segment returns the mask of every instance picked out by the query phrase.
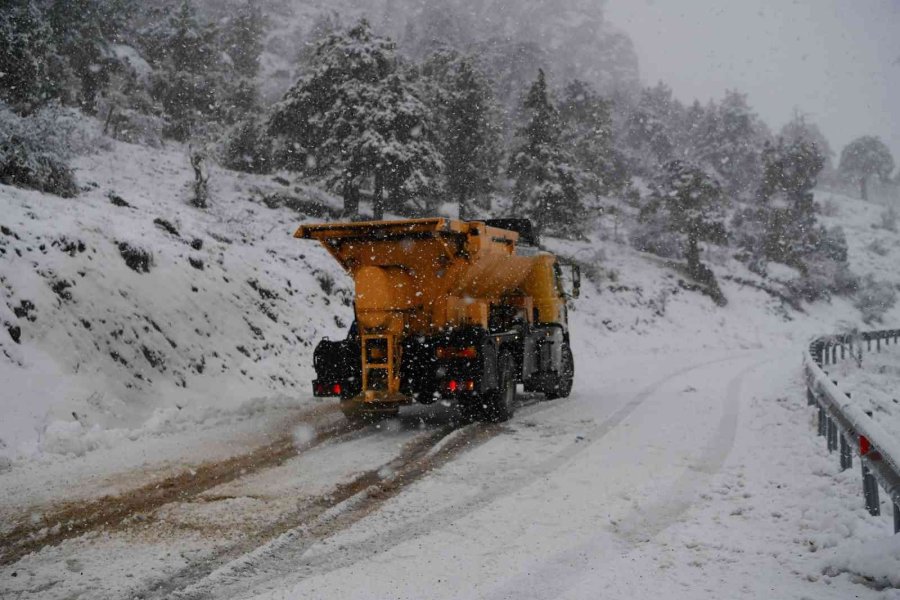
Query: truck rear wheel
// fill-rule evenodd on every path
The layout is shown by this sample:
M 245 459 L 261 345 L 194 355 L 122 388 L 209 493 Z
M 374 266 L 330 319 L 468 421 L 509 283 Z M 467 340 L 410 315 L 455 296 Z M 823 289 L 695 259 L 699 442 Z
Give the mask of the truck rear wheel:
M 507 352 L 503 352 L 498 359 L 498 388 L 486 394 L 482 400 L 482 409 L 480 420 L 492 422 L 501 422 L 509 420 L 513 415 L 515 409 L 516 383 L 514 362 L 511 355 Z
M 567 343 L 562 346 L 562 366 L 561 373 L 557 376 L 553 382 L 545 391 L 546 399 L 551 400 L 559 398 L 564 398 L 569 396 L 573 385 L 574 375 L 574 361 L 571 349 Z

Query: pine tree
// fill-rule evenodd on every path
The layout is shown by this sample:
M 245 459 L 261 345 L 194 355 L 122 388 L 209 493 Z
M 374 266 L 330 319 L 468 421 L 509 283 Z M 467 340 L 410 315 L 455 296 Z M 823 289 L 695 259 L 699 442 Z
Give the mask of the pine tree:
M 630 113 L 625 124 L 624 141 L 630 151 L 632 164 L 636 166 L 638 171 L 648 175 L 652 173 L 656 166 L 672 159 L 676 148 L 677 136 L 677 124 L 683 107 L 672 95 L 672 89 L 660 82 L 654 87 L 644 89 L 637 104 Z
M 824 245 L 828 246 L 829 233 L 817 224 L 813 201 L 813 190 L 824 164 L 824 157 L 815 144 L 801 139 L 788 142 L 780 138 L 776 144 L 767 144 L 762 153 L 763 174 L 757 195 L 759 203 L 738 213 L 734 229 L 740 232 L 738 242 L 749 254 L 751 269 L 763 274 L 766 261 L 785 263 L 806 273 L 808 263 Z
M 417 96 L 412 85 L 402 73 L 393 73 L 385 78 L 380 85 L 362 88 L 359 103 L 351 108 L 349 118 L 345 122 L 351 129 L 350 135 L 331 138 L 339 147 L 332 147 L 328 141 L 323 148 L 326 152 L 346 153 L 359 157 L 366 166 L 365 171 L 373 176 L 373 215 L 375 219 L 383 218 L 387 197 L 393 210 L 400 210 L 402 203 L 411 200 L 421 209 L 428 207 L 437 187 L 437 178 L 443 167 L 440 155 L 434 143 L 431 114 L 426 105 Z
M 21 0 L 0 11 L 0 99 L 17 111 L 24 114 L 31 112 L 42 105 L 56 93 L 56 87 L 50 76 L 54 50 L 51 39 L 51 31 L 44 17 L 38 9 L 34 0 Z
M 173 70 L 177 72 L 198 73 L 214 64 L 215 45 L 214 41 L 216 33 L 212 28 L 203 26 L 197 17 L 195 5 L 189 0 L 183 0 L 178 10 L 170 19 L 171 33 L 166 41 L 167 51 Z
M 839 167 L 839 173 L 848 178 L 859 183 L 861 199 L 868 200 L 868 180 L 874 176 L 876 176 L 883 181 L 888 181 L 891 173 L 894 169 L 894 160 L 888 148 L 878 137 L 870 136 L 862 136 L 849 143 L 842 151 Z
M 810 120 L 806 115 L 797 109 L 795 109 L 791 120 L 784 125 L 780 131 L 779 135 L 787 146 L 797 142 L 804 142 L 808 144 L 814 144 L 824 160 L 823 169 L 823 174 L 828 174 L 834 171 L 833 160 L 834 152 L 825 136 L 816 124 Z
M 191 0 L 183 0 L 178 9 L 167 21 L 146 32 L 143 37 L 146 55 L 150 58 L 155 68 L 151 89 L 152 96 L 161 103 L 168 121 L 165 134 L 177 140 L 187 140 L 198 127 L 212 125 L 223 119 L 228 107 L 224 101 L 229 89 L 226 83 L 227 70 L 220 60 L 217 50 L 218 32 L 214 27 L 201 23 Z
M 739 197 L 756 189 L 761 175 L 761 154 L 764 144 L 768 137 L 768 132 L 755 113 L 750 109 L 745 94 L 730 90 L 720 104 L 709 107 L 706 111 L 706 118 L 701 126 L 696 146 L 699 163 L 716 173 L 723 182 L 725 190 L 733 197 Z
M 444 161 L 445 185 L 446 194 L 458 203 L 460 219 L 466 219 L 473 211 L 473 205 L 478 198 L 484 199 L 492 191 L 497 174 L 501 152 L 497 119 L 497 109 L 489 86 L 483 75 L 469 58 L 463 58 L 453 51 L 443 51 L 433 54 L 423 65 L 425 96 L 435 115 L 436 137 Z
M 588 83 L 575 79 L 567 85 L 563 92 L 563 98 L 560 104 L 560 115 L 563 126 L 562 142 L 563 146 L 570 149 L 579 168 L 584 174 L 582 183 L 585 190 L 599 196 L 620 190 L 628 183 L 629 178 L 623 159 L 613 146 L 613 128 L 610 102 L 600 97 Z
M 282 139 L 282 160 L 286 166 L 313 174 L 324 175 L 329 186 L 340 191 L 344 199 L 345 214 L 358 214 L 360 184 L 370 177 L 374 179 L 374 212 L 379 219 L 384 209 L 385 192 L 397 203 L 430 190 L 442 163 L 433 143 L 433 131 L 430 113 L 405 74 L 397 72 L 393 41 L 374 35 L 365 19 L 344 33 L 331 35 L 320 43 L 309 72 L 301 77 L 275 109 L 269 123 L 269 133 Z
M 762 154 L 763 173 L 759 196 L 763 201 L 769 201 L 778 194 L 783 194 L 796 210 L 812 211 L 812 193 L 817 181 L 817 177 L 824 165 L 825 157 L 815 143 L 801 139 L 787 142 L 780 137 L 776 145 L 767 144 Z
M 664 165 L 654 179 L 649 200 L 641 209 L 641 219 L 646 220 L 653 217 L 662 217 L 666 228 L 670 231 L 683 236 L 685 253 L 690 273 L 695 276 L 703 274 L 704 270 L 700 261 L 699 242 L 704 241 L 723 243 L 728 239 L 723 219 L 723 191 L 720 185 L 698 167 L 676 160 Z
M 259 62 L 263 47 L 263 36 L 265 32 L 265 19 L 261 9 L 255 2 L 250 0 L 239 9 L 235 17 L 226 25 L 223 35 L 226 52 L 232 61 L 235 72 L 241 77 L 251 80 L 257 76 L 259 69 Z
M 560 141 L 561 125 L 558 112 L 549 96 L 544 71 L 539 69 L 538 77 L 529 90 L 523 102 L 523 113 L 527 115 L 527 122 L 519 132 L 520 144 L 512 153 L 508 173 L 514 180 L 514 213 L 530 218 L 538 234 L 548 228 L 560 230 L 569 225 L 568 233 L 573 233 L 571 226 L 578 222 L 582 208 L 578 184 L 581 174 L 573 165 L 572 157 L 561 148 Z
M 129 17 L 128 6 L 125 0 L 52 0 L 47 10 L 47 17 L 51 27 L 56 50 L 78 82 L 77 102 L 84 111 L 91 113 L 95 111 L 97 97 L 106 87 L 117 63 L 110 49 L 112 45 L 120 41 Z

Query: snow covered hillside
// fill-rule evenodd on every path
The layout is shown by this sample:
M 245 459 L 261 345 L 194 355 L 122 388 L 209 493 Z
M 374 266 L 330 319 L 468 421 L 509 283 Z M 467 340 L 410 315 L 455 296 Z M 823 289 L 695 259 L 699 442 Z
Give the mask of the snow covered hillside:
M 213 206 L 205 212 L 187 206 L 188 183 L 193 177 L 184 148 L 159 151 L 118 143 L 108 150 L 81 159 L 76 173 L 86 191 L 73 200 L 3 186 L 0 195 L 2 206 L 0 322 L 4 324 L 0 348 L 0 375 L 5 383 L 0 455 L 28 456 L 43 452 L 79 454 L 132 434 L 128 430 L 141 427 L 160 433 L 179 423 L 222 417 L 228 411 L 259 410 L 284 404 L 284 396 L 306 394 L 312 371 L 309 359 L 314 342 L 324 335 L 337 336 L 349 324 L 351 293 L 344 278 L 316 250 L 290 237 L 300 218 L 290 210 L 266 208 L 259 199 L 294 192 L 279 183 L 214 169 L 212 175 Z

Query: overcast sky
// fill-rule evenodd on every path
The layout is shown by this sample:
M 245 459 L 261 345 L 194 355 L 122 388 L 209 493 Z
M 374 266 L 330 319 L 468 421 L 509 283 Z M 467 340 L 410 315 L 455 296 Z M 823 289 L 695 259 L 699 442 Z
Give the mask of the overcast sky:
M 878 135 L 890 146 L 896 162 L 900 166 L 900 0 L 608 0 L 606 18 L 631 36 L 636 46 L 643 82 L 653 84 L 660 80 L 669 84 L 680 100 L 720 98 L 728 88 L 747 92 L 751 105 L 776 132 L 789 119 L 796 105 L 822 128 L 837 155 L 846 143 L 862 134 Z

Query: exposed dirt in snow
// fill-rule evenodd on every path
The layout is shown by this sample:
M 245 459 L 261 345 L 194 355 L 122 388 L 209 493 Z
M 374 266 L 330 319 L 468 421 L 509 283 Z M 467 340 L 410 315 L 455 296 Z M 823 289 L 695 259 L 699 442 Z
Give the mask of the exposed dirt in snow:
M 216 462 L 200 464 L 175 475 L 119 494 L 107 496 L 91 501 L 67 502 L 47 507 L 30 507 L 18 517 L 9 520 L 15 524 L 11 531 L 6 532 L 0 545 L 0 565 L 12 564 L 23 556 L 47 546 L 52 546 L 98 529 L 112 529 L 124 526 L 131 520 L 151 513 L 162 506 L 176 501 L 185 502 L 208 490 L 253 472 L 277 466 L 300 452 L 310 449 L 360 428 L 338 419 L 316 429 L 311 439 L 298 447 L 294 434 L 284 436 L 272 443 L 247 453 Z M 309 411 L 296 423 L 314 423 L 325 415 L 338 413 L 336 405 L 322 405 Z
M 280 551 L 286 540 L 312 545 L 365 518 L 412 484 L 462 453 L 473 449 L 507 430 L 501 425 L 461 423 L 454 410 L 422 411 L 412 410 L 410 414 L 375 425 L 360 426 L 331 421 L 316 430 L 315 437 L 298 450 L 293 435 L 251 453 L 216 463 L 205 465 L 171 479 L 115 497 L 108 497 L 83 505 L 75 505 L 43 517 L 44 524 L 59 518 L 63 526 L 38 539 L 19 539 L 29 531 L 15 531 L 3 560 L 20 570 L 31 571 L 29 564 L 52 564 L 55 553 L 70 555 L 73 547 L 82 547 L 78 559 L 87 564 L 96 552 L 108 562 L 115 547 L 124 543 L 134 548 L 163 546 L 192 549 L 192 559 L 168 564 L 161 572 L 152 570 L 133 582 L 114 575 L 124 570 L 134 573 L 145 558 L 141 551 L 116 557 L 113 574 L 101 589 L 88 587 L 101 597 L 133 596 L 166 598 L 205 579 L 217 581 L 242 576 L 251 562 Z M 335 472 L 308 471 L 318 485 L 305 487 L 300 495 L 292 485 L 279 489 L 272 480 L 284 481 L 283 470 L 317 452 L 344 455 Z M 541 397 L 524 397 L 519 408 L 531 415 L 551 405 L 537 404 Z M 367 468 L 359 452 L 374 462 Z

